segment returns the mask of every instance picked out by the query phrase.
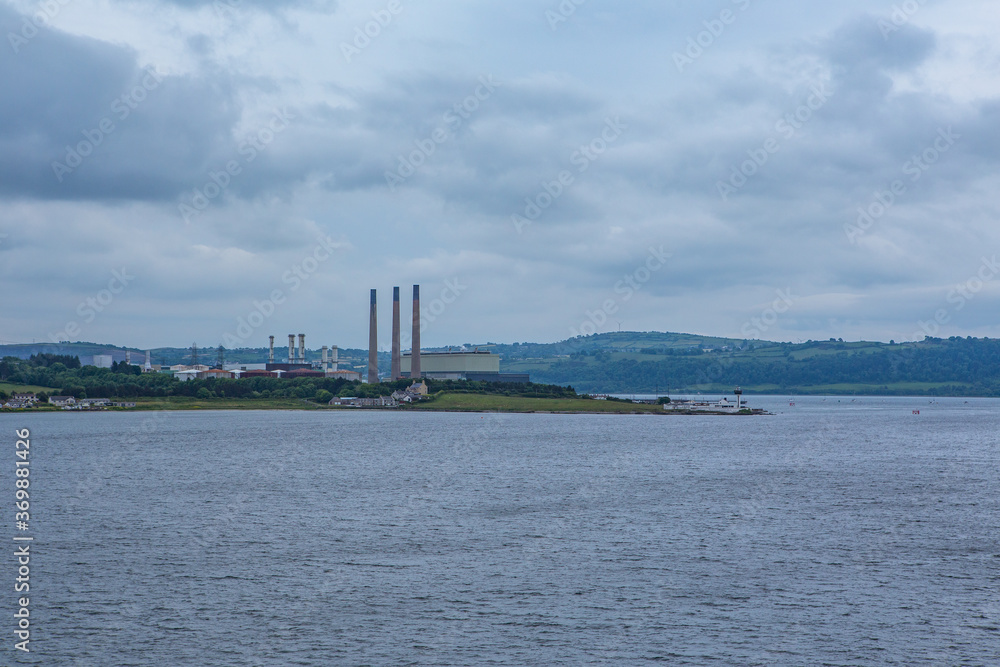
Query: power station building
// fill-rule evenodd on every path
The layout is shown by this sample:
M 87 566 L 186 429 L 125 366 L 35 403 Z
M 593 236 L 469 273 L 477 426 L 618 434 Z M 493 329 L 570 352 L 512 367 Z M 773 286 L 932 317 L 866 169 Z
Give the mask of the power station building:
M 421 351 L 420 356 L 420 373 L 422 377 L 431 379 L 521 383 L 526 383 L 530 381 L 528 374 L 500 374 L 500 357 L 488 351 L 478 351 L 434 352 Z M 412 356 L 405 352 L 401 359 L 401 375 L 406 378 L 411 378 Z
M 390 371 L 390 379 L 394 381 L 403 378 L 421 378 L 520 383 L 530 383 L 528 374 L 500 374 L 499 356 L 487 351 L 459 352 L 425 352 L 421 350 L 420 285 L 413 285 L 411 350 L 408 354 L 401 351 L 401 332 L 400 287 L 393 288 L 392 333 Z M 379 383 L 377 347 L 377 289 L 370 290 L 369 329 L 369 359 L 367 377 L 368 383 Z

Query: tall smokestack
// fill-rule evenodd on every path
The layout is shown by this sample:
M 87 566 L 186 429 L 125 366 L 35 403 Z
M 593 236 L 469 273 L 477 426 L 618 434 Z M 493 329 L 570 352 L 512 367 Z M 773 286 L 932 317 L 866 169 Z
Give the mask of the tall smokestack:
M 274 342 L 275 338 L 272 334 L 269 338 L 269 354 L 268 363 L 274 364 Z
M 291 364 L 295 363 L 295 334 L 289 334 L 288 337 L 288 363 Z
M 413 292 L 412 337 L 411 338 L 412 343 L 411 356 L 411 370 L 410 377 L 418 380 L 421 376 L 420 349 L 420 316 L 419 285 L 413 285 Z
M 378 383 L 377 342 L 377 306 L 376 289 L 371 289 L 370 322 L 369 355 L 368 375 L 367 380 L 369 384 L 373 384 Z
M 339 371 L 339 349 L 337 345 L 331 347 L 331 370 L 335 371 Z
M 391 379 L 394 381 L 400 379 L 401 375 L 401 358 L 400 325 L 400 302 L 399 287 L 393 287 L 393 312 L 392 335 L 391 368 Z
M 328 346 L 323 344 L 321 355 L 321 367 L 323 371 L 328 370 Z
M 126 350 L 125 356 L 125 360 L 127 365 L 131 365 L 131 351 Z
M 151 351 L 147 350 L 145 357 L 145 365 L 144 369 L 147 373 L 152 371 L 151 362 Z
M 305 363 L 305 334 L 299 334 L 299 347 L 298 351 L 299 361 L 300 365 Z

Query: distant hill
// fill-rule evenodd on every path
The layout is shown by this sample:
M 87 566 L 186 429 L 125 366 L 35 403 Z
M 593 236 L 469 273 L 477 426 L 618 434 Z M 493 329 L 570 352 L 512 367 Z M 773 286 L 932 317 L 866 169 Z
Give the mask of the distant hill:
M 130 348 L 86 342 L 41 343 L 10 345 L 0 345 L 0 358 L 10 356 L 25 359 L 37 354 L 54 354 L 76 356 L 85 362 L 95 355 L 110 355 L 117 363 L 125 360 L 127 351 L 132 352 L 132 361 L 135 365 L 144 363 L 146 351 L 135 348 Z M 162 365 L 191 364 L 192 360 L 192 351 L 189 347 L 164 347 L 151 349 L 151 363 Z M 269 348 L 244 348 L 236 350 L 225 350 L 224 357 L 225 363 L 265 363 L 268 358 Z M 367 350 L 340 349 L 340 361 L 343 366 L 348 367 L 362 363 L 367 364 Z M 198 362 L 210 365 L 216 364 L 218 357 L 217 347 L 198 348 Z M 288 358 L 288 347 L 274 348 L 277 362 Z M 311 360 L 320 358 L 320 350 L 309 350 L 306 357 Z
M 614 332 L 550 343 L 483 344 L 478 346 L 499 353 L 503 372 L 530 374 L 533 382 L 574 386 L 578 391 L 593 393 L 729 393 L 738 384 L 751 393 L 1000 396 L 1000 341 L 992 339 L 957 338 L 943 339 L 928 338 L 918 343 L 890 344 L 874 342 L 812 341 L 799 344 L 732 339 L 677 333 L 645 332 Z M 0 356 L 28 357 L 32 354 L 49 353 L 86 357 L 95 354 L 112 354 L 117 362 L 124 359 L 125 348 L 88 343 L 0 346 Z M 152 351 L 153 363 L 190 363 L 190 348 L 159 348 Z M 263 363 L 267 358 L 267 348 L 226 350 L 226 362 Z M 367 363 L 367 350 L 342 348 L 339 355 L 342 368 L 363 369 Z M 214 364 L 218 354 L 212 348 L 202 350 L 198 360 Z M 379 352 L 379 366 L 384 373 L 389 367 L 389 353 Z M 145 352 L 133 349 L 133 363 L 141 363 Z M 287 358 L 287 348 L 276 348 L 276 359 Z M 318 351 L 309 351 L 309 359 L 318 359 Z
M 492 344 L 487 347 L 507 359 L 543 359 L 601 350 L 627 353 L 652 352 L 739 349 L 752 347 L 757 348 L 770 347 L 778 344 L 770 341 L 752 341 L 679 333 L 657 332 L 612 332 L 579 337 L 555 343 L 515 343 L 511 345 Z
M 7 357 L 16 357 L 22 359 L 28 359 L 31 355 L 44 354 L 51 354 L 75 356 L 82 358 L 97 355 L 112 355 L 115 361 L 125 361 L 126 351 L 132 352 L 133 361 L 144 360 L 145 351 L 141 351 L 137 349 L 88 342 L 62 343 L 57 344 L 42 342 L 37 343 L 0 345 L 0 358 Z
M 875 342 L 811 341 L 802 344 L 731 341 L 729 346 L 697 348 L 647 346 L 621 348 L 603 341 L 575 340 L 578 350 L 565 355 L 508 357 L 502 367 L 508 372 L 530 373 L 534 382 L 571 385 L 579 391 L 610 393 L 729 393 L 737 385 L 749 393 L 917 395 L 1000 396 L 1000 341 L 992 339 L 953 338 L 945 340 L 928 338 L 919 343 L 889 344 Z

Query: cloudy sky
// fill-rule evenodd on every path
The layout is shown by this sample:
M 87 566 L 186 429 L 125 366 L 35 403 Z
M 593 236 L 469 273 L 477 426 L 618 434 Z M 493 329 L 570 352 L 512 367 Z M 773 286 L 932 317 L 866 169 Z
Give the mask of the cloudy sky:
M 387 345 L 392 287 L 422 284 L 426 346 L 474 342 L 554 341 L 591 331 L 658 330 L 797 341 L 812 338 L 911 340 L 924 334 L 1000 336 L 1000 70 L 996 0 L 798 1 L 506 0 L 502 3 L 292 0 L 52 0 L 41 2 L 0 1 L 0 341 L 87 340 L 134 346 L 266 344 L 268 334 L 307 333 L 309 345 L 365 346 L 369 288 L 379 288 L 382 345 Z

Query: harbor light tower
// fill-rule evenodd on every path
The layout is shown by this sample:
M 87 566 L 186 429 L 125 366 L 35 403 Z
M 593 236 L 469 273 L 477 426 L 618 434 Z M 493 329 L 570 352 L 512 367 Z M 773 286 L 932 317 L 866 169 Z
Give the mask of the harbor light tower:
M 741 410 L 741 397 L 743 392 L 741 387 L 737 387 L 734 392 L 736 396 L 737 404 L 737 411 Z

